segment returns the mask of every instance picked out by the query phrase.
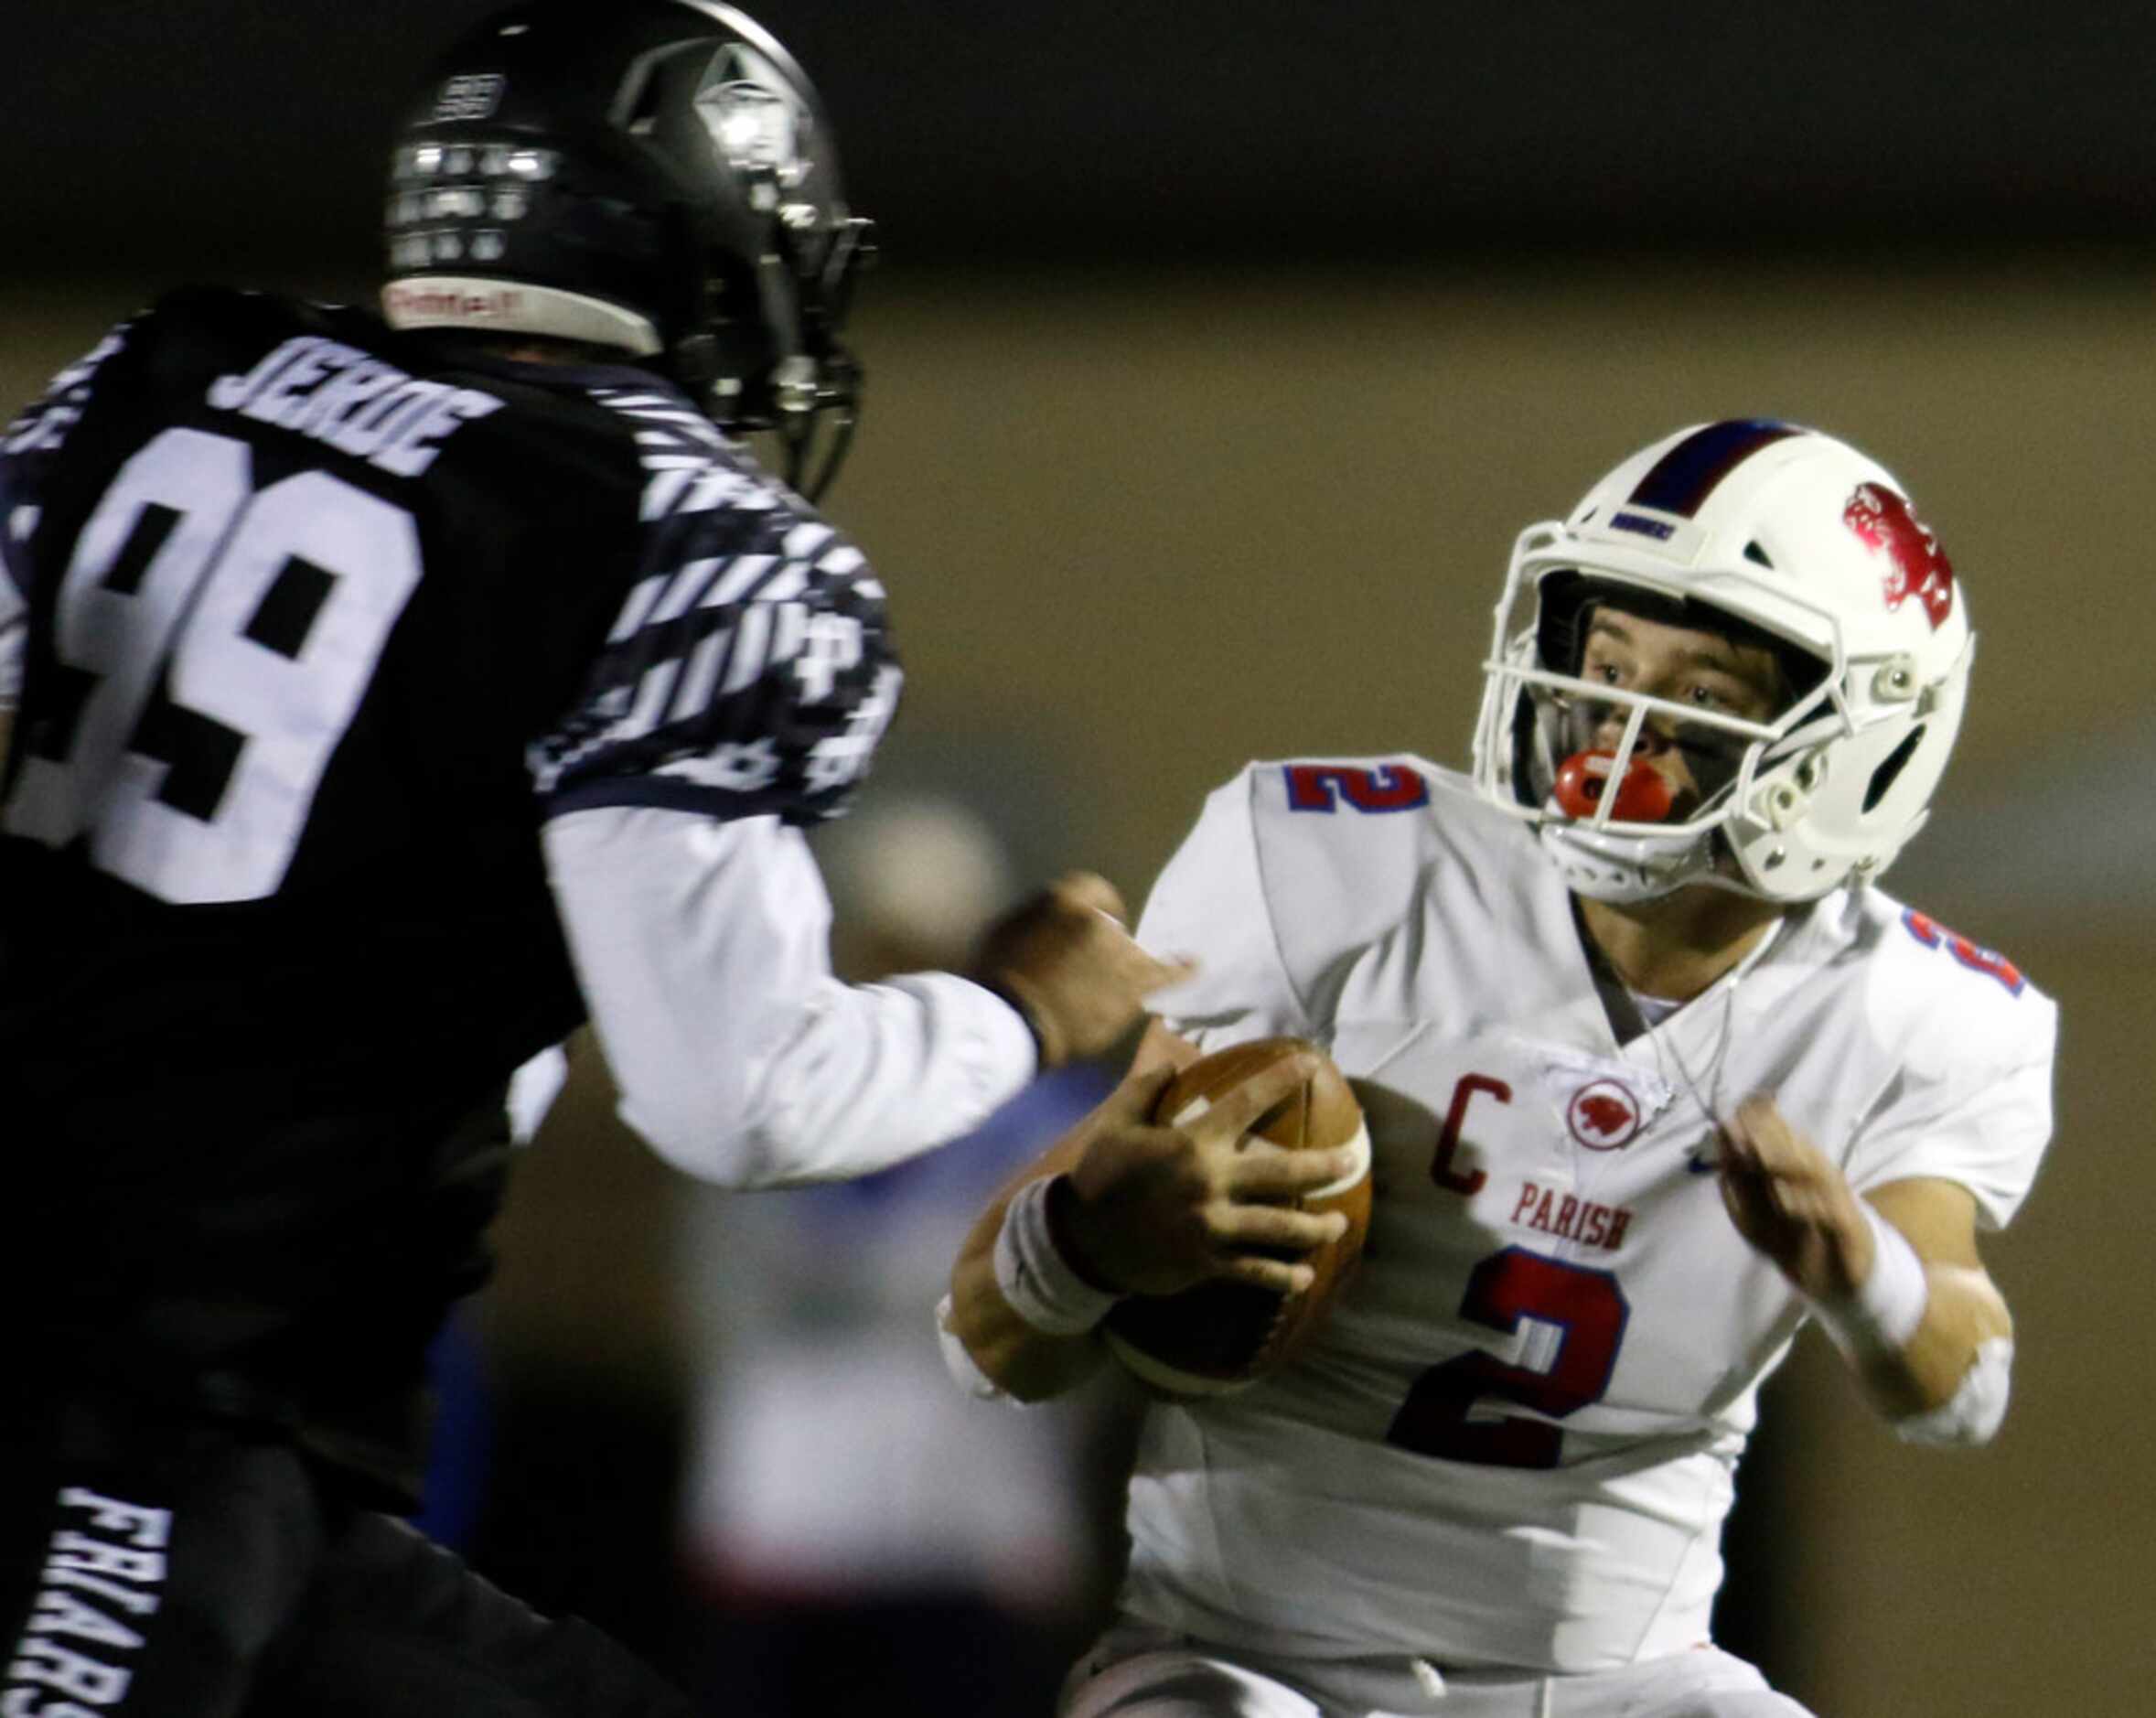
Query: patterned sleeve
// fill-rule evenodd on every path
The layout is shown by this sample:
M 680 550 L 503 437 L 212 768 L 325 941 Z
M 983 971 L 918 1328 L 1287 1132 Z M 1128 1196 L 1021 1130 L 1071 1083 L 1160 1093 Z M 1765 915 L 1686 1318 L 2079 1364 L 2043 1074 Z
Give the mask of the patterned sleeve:
M 133 324 L 124 322 L 112 329 L 91 350 L 54 376 L 42 395 L 24 409 L 0 434 L 0 711 L 12 710 L 21 694 L 30 580 L 27 545 L 39 520 L 39 481 L 42 468 L 62 444 L 87 407 L 100 368 L 126 346 Z
M 14 565 L 17 539 L 16 523 L 16 505 L 12 501 L 8 464 L 4 456 L 0 456 L 0 714 L 11 711 L 20 700 L 26 628 L 26 603 L 21 585 L 27 581 L 18 577 Z
M 657 806 L 729 819 L 774 813 L 789 824 L 809 824 L 837 815 L 866 770 L 897 703 L 903 677 L 886 624 L 884 590 L 860 550 L 727 444 L 687 444 L 690 429 L 645 430 L 639 442 L 678 433 L 686 449 L 670 464 L 647 451 L 643 565 L 568 716 L 530 748 L 531 772 L 550 817 L 595 806 Z
M 134 323 L 121 323 L 87 353 L 55 375 L 42 396 L 24 410 L 0 435 L 0 463 L 19 472 L 33 465 L 38 456 L 58 449 L 87 407 L 96 376 L 102 366 L 125 346 Z
M 25 641 L 25 611 L 4 566 L 0 564 L 0 714 L 13 710 L 20 700 Z

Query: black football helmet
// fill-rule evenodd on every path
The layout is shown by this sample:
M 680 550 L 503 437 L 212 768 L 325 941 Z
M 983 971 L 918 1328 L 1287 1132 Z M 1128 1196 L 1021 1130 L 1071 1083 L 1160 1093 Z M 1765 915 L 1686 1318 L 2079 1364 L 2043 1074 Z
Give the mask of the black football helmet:
M 831 133 L 811 84 L 784 48 L 745 14 L 713 0 L 534 0 L 489 18 L 443 57 L 402 126 L 392 162 L 383 311 L 392 326 L 532 334 L 618 349 L 668 373 L 728 429 L 777 431 L 788 444 L 788 480 L 811 498 L 836 474 L 857 413 L 861 370 L 839 339 L 855 273 L 869 252 L 870 222 L 852 216 L 843 199 Z M 820 422 L 836 425 L 818 471 L 809 470 Z

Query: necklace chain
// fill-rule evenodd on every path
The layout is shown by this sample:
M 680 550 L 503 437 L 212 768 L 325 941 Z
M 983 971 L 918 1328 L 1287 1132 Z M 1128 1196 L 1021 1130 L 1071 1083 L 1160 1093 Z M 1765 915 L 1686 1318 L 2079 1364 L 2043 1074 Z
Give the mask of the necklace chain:
M 1678 1080 L 1690 1094 L 1709 1121 L 1719 1127 L 1722 1119 L 1719 1106 L 1727 1052 L 1732 1040 L 1739 975 L 1732 974 L 1725 987 L 1721 1024 L 1700 1073 L 1695 1073 L 1678 1045 L 1675 1032 L 1665 1032 L 1670 1023 L 1649 1030 L 1648 1036 L 1666 1081 L 1673 1065 Z M 1709 1089 L 1702 1091 L 1702 1079 Z

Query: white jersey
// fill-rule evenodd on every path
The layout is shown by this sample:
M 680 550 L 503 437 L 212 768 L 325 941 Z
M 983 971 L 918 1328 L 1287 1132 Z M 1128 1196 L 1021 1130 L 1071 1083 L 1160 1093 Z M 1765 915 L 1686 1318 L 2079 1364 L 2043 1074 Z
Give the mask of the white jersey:
M 1705 1642 L 1722 1569 L 1718 1540 L 1759 1390 L 1806 1317 L 1805 1303 L 1727 1219 L 1712 1166 L 1717 1125 L 1747 1093 L 1764 1091 L 1863 1189 L 1917 1176 L 1968 1187 L 1987 1228 L 2005 1224 L 2027 1193 L 2048 1136 L 2056 1007 L 2010 965 L 1873 889 L 1838 892 L 1793 914 L 1743 966 L 1643 1034 L 1619 1044 L 1584 954 L 1569 895 L 1529 830 L 1480 803 L 1464 779 L 1414 758 L 1351 764 L 1258 764 L 1217 793 L 1157 886 L 1138 933 L 1154 952 L 1195 955 L 1198 976 L 1159 1000 L 1163 1017 L 1206 1049 L 1283 1032 L 1324 1043 L 1363 1097 L 1374 1147 L 1374 1218 L 1361 1270 L 1312 1346 L 1289 1368 L 1238 1395 L 1151 1408 L 1130 1493 L 1129 1612 L 1232 1647 L 1323 1657 L 1400 1651 L 1440 1663 L 1584 1671 L 1621 1666 Z

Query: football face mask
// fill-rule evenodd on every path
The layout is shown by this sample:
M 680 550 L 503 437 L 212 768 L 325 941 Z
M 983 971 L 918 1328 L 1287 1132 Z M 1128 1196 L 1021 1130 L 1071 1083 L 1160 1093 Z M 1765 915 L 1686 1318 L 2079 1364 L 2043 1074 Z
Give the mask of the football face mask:
M 1772 643 L 1749 639 L 1744 629 L 1625 588 L 1566 580 L 1561 603 L 1552 575 L 1542 590 L 1543 636 L 1556 635 L 1559 647 L 1541 646 L 1542 660 L 1565 664 L 1570 675 L 1554 676 L 1533 694 L 1540 728 L 1556 742 L 1534 754 L 1539 768 L 1551 754 L 1561 759 L 1541 796 L 1567 815 L 1605 824 L 1611 820 L 1657 824 L 1689 821 L 1724 798 L 1743 766 L 1749 740 L 1764 737 L 1775 717 L 1793 702 L 1793 686 L 1816 686 L 1823 664 L 1790 660 Z
M 1562 569 L 1546 575 L 1539 589 L 1532 653 L 1499 670 L 1513 686 L 1512 774 L 1550 834 L 1564 832 L 1551 848 L 1576 889 L 1606 898 L 1645 898 L 1693 880 L 1742 886 L 1716 836 L 1780 742 L 1818 707 L 1825 666 L 1761 641 L 1740 623 L 1666 596 Z
M 1700 882 L 1776 900 L 1805 900 L 1879 874 L 1922 823 L 1958 726 L 1973 640 L 1950 565 L 1884 470 L 1841 442 L 1786 424 L 1745 420 L 1689 429 L 1640 452 L 1597 484 L 1567 522 L 1536 525 L 1519 538 L 1499 607 L 1475 747 L 1476 787 L 1488 802 L 1535 825 L 1573 890 L 1605 900 L 1644 900 Z

